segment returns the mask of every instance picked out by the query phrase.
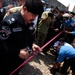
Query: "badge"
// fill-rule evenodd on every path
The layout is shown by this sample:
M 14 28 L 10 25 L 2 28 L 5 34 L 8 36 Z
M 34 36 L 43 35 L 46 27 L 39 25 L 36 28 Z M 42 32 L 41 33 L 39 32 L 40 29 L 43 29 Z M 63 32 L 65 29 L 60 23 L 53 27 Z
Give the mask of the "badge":
M 9 24 L 10 24 L 14 23 L 15 19 L 16 18 L 10 18 L 12 19 L 7 20 Z
M 0 33 L 0 39 L 3 40 L 7 39 L 9 36 L 8 31 L 6 30 L 1 30 Z
M 18 32 L 22 31 L 22 28 L 20 27 L 16 27 L 18 28 L 13 28 L 12 31 L 14 32 Z
M 7 39 L 9 36 L 9 34 L 11 34 L 10 28 L 7 26 L 2 26 L 2 30 L 0 30 L 0 39 L 3 40 Z

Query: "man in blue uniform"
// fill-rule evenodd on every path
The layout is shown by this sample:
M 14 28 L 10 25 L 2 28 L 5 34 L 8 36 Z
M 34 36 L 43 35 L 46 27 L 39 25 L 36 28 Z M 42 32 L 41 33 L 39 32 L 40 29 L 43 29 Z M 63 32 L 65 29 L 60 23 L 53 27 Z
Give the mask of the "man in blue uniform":
M 39 48 L 37 45 L 33 44 L 34 40 L 32 34 L 30 33 L 29 26 L 30 24 L 28 23 L 30 23 L 35 19 L 37 15 L 40 15 L 43 11 L 43 5 L 41 1 L 42 0 L 26 0 L 26 1 L 21 11 L 16 13 L 14 13 L 8 16 L 0 22 L 0 73 L 3 75 L 8 75 L 23 62 L 25 58 L 26 58 L 30 55 L 26 52 L 26 47 L 29 47 L 33 49 L 34 50 L 40 49 Z M 17 74 L 18 70 L 15 74 L 14 72 L 14 75 L 17 75 L 18 73 Z
M 58 40 L 56 43 L 55 41 L 54 48 L 55 46 L 58 54 L 58 56 L 56 62 L 53 67 L 54 69 L 59 68 L 60 64 L 60 63 L 64 61 L 64 63 L 60 71 L 61 74 L 59 75 L 65 75 L 67 73 L 67 69 L 70 67 L 72 71 L 73 74 L 71 75 L 75 75 L 75 49 L 73 47 L 65 45 L 61 45 L 61 44 Z

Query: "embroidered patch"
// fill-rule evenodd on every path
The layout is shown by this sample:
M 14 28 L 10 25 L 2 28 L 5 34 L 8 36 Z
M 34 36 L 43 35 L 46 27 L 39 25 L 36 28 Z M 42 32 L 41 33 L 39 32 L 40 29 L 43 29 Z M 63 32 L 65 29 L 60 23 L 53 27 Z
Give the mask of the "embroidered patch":
M 20 27 L 16 27 L 18 28 L 13 28 L 12 31 L 14 32 L 18 32 L 22 31 L 22 28 Z
M 11 18 L 6 21 L 10 24 L 11 24 L 15 22 L 15 18 Z
M 3 40 L 7 39 L 9 36 L 8 31 L 3 29 L 3 30 L 0 31 L 0 39 Z
M 9 34 L 11 34 L 10 28 L 7 26 L 2 26 L 2 30 L 0 32 L 0 39 L 3 40 L 7 39 L 9 36 Z

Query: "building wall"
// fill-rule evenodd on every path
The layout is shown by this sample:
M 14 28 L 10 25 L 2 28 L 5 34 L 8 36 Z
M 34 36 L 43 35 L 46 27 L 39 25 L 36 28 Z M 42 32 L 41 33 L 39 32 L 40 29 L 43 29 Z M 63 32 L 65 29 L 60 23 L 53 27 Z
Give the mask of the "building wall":
M 75 14 L 75 5 L 72 12 L 74 12 Z
M 49 7 L 54 6 L 54 7 L 58 6 L 59 8 L 63 10 L 67 10 L 67 7 L 62 4 L 56 0 L 46 0 L 44 1 L 49 3 Z

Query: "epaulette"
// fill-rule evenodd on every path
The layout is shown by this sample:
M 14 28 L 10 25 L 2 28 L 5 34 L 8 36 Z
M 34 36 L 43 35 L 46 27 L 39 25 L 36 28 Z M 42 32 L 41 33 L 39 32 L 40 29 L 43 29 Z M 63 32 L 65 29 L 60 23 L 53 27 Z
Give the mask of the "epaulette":
M 11 16 L 8 16 L 3 20 L 7 22 L 5 23 L 8 23 L 10 25 L 14 23 L 15 23 L 16 19 L 15 18 Z

